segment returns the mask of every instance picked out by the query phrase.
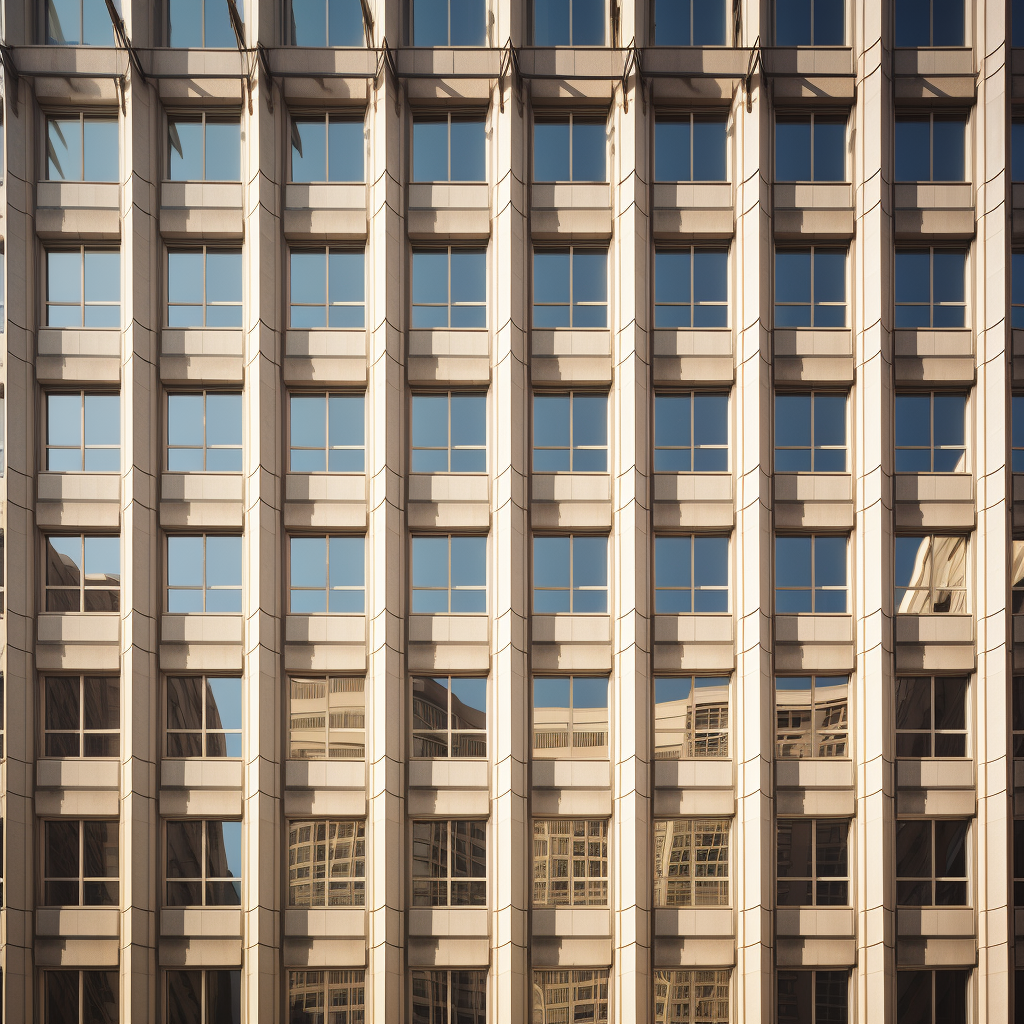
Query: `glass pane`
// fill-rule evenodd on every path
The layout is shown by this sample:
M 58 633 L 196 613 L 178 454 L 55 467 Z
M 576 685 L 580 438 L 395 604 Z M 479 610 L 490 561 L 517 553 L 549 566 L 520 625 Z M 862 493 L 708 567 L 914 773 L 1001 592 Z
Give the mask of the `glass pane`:
M 115 678 L 86 676 L 83 681 L 83 719 L 85 729 L 118 729 L 120 725 L 120 691 L 119 680 Z
M 846 141 L 846 123 L 820 119 L 815 120 L 814 131 L 814 180 L 821 182 L 833 181 L 838 182 L 845 181 L 847 177 L 845 167 Z
M 448 0 L 413 0 L 413 46 L 448 46 Z
M 776 587 L 810 587 L 812 582 L 811 565 L 812 537 L 776 537 Z
M 895 172 L 897 181 L 931 181 L 930 157 L 931 153 L 930 122 L 928 116 L 911 118 L 897 118 L 895 128 Z
M 539 46 L 569 46 L 572 42 L 570 31 L 570 0 L 534 0 L 533 8 L 534 22 L 534 45 Z
M 665 182 L 690 181 L 690 123 L 688 119 L 679 121 L 655 120 L 655 180 Z M 657 29 L 659 44 L 661 40 L 662 26 L 661 19 L 663 11 L 670 12 L 681 11 L 689 5 L 671 0 L 656 0 L 658 24 Z
M 775 146 L 776 156 L 775 179 L 782 182 L 797 181 L 806 182 L 811 180 L 811 130 L 810 117 L 796 119 L 777 119 Z
M 47 118 L 47 176 L 49 180 L 64 180 L 73 181 L 82 179 L 81 134 L 81 123 L 78 117 L 70 118 Z
M 476 120 L 453 118 L 451 125 L 451 168 L 450 172 L 452 181 L 486 181 L 485 165 L 486 125 L 483 120 Z M 481 0 L 452 0 L 453 8 L 463 2 L 477 6 Z M 483 30 L 483 16 L 480 12 L 481 37 Z M 453 32 L 456 23 L 453 16 Z
M 486 254 L 482 251 L 451 251 L 451 302 L 486 302 Z
M 241 151 L 240 124 L 236 122 L 221 122 L 208 120 L 206 126 L 206 152 L 205 179 L 213 181 L 237 181 L 241 179 L 240 161 Z
M 168 252 L 168 300 L 172 303 L 192 303 L 201 304 L 203 300 L 203 254 L 199 252 Z
M 177 181 L 197 181 L 203 179 L 203 126 L 200 118 L 176 118 L 168 122 L 169 140 L 169 179 Z
M 478 536 L 474 537 L 451 537 L 451 586 L 480 587 L 486 586 L 486 537 Z
M 930 301 L 929 260 L 929 251 L 897 251 L 895 258 L 895 291 L 897 303 L 926 303 Z
M 206 256 L 207 302 L 225 303 L 224 302 L 238 303 L 242 302 L 242 260 L 241 253 L 237 251 L 209 251 Z
M 325 117 L 313 119 L 294 118 L 291 123 L 291 180 L 295 182 L 310 182 L 327 180 L 326 140 L 327 130 Z
M 606 128 L 603 121 L 594 123 L 576 118 L 572 123 L 572 180 L 579 182 L 602 182 L 607 180 L 606 165 Z
M 448 537 L 414 537 L 412 541 L 412 586 L 419 587 L 444 588 L 448 586 Z
M 777 46 L 806 46 L 812 44 L 811 21 L 811 0 L 775 0 L 776 19 L 775 24 L 775 40 Z
M 449 42 L 451 46 L 484 46 L 486 42 L 485 27 L 485 5 L 483 0 L 450 0 L 450 37 Z
M 935 118 L 933 125 L 933 157 L 932 180 L 942 182 L 962 182 L 965 178 L 965 120 L 950 120 Z
M 47 252 L 47 302 L 76 303 L 81 302 L 82 276 L 82 258 L 80 252 Z M 76 310 L 74 316 L 78 315 Z
M 118 395 L 86 395 L 84 401 L 85 445 L 119 446 L 120 438 L 120 403 Z
M 331 117 L 328 128 L 327 180 L 341 182 L 361 182 L 365 179 L 364 162 L 364 124 L 362 120 L 344 120 Z M 315 159 L 319 159 L 319 154 L 311 154 L 310 171 L 313 172 Z M 322 163 L 315 166 L 315 173 L 322 176 L 324 172 Z M 357 18 L 361 26 L 361 12 L 357 11 Z
M 536 121 L 534 127 L 534 180 L 540 182 L 570 181 L 570 141 L 571 135 L 569 118 L 567 117 L 556 122 Z
M 448 180 L 448 118 L 424 118 L 415 120 L 413 124 L 413 180 L 423 182 Z

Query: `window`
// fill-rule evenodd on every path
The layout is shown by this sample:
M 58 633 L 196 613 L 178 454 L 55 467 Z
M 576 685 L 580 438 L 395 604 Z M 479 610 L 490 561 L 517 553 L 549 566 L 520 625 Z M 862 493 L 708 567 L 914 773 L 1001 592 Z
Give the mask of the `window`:
M 45 40 L 47 45 L 84 45 L 113 47 L 115 43 L 112 24 L 103 0 L 48 0 L 46 7 Z M 120 3 L 116 2 L 115 7 L 120 9 Z
M 57 612 L 119 612 L 120 563 L 120 538 L 116 536 L 76 535 L 67 536 L 52 535 L 45 538 L 45 610 Z
M 725 327 L 728 323 L 728 252 L 723 249 L 690 248 L 679 250 L 657 250 L 655 256 L 655 328 L 706 328 Z
M 482 820 L 435 820 L 431 821 L 413 821 L 412 826 L 412 907 L 465 907 L 486 905 L 487 823 Z
M 418 114 L 413 117 L 413 182 L 486 182 L 485 154 L 486 136 L 486 121 L 482 115 L 471 114 Z
M 117 757 L 120 752 L 120 677 L 87 676 L 45 676 L 43 682 L 43 698 L 44 756 L 63 758 L 92 757 Z
M 4 678 L 2 672 L 0 672 L 0 757 L 6 756 L 4 743 L 5 733 L 5 721 Z M 2 864 L 2 858 L 0 858 L 0 864 Z
M 961 328 L 965 326 L 965 252 L 936 249 L 898 249 L 895 255 L 895 328 Z
M 46 470 L 53 472 L 120 472 L 120 395 L 81 391 L 67 394 L 51 393 L 46 395 Z
M 1011 327 L 1015 329 L 1024 328 L 1024 252 L 1014 252 L 1012 256 L 1011 271 Z M 1024 161 L 1024 154 L 1021 159 Z
M 330 676 L 317 678 L 289 677 L 289 758 L 302 760 L 315 759 L 361 760 L 365 759 L 365 679 L 361 677 Z
M 168 0 L 170 46 L 184 48 L 236 48 L 236 39 L 228 13 L 227 5 L 217 0 Z M 238 5 L 239 14 L 243 14 L 243 7 Z
M 593 820 L 558 818 L 554 819 L 533 819 L 533 907 L 592 906 L 608 906 L 608 821 L 604 819 Z
M 166 704 L 167 757 L 241 758 L 242 754 L 242 680 L 238 677 L 212 677 L 194 675 L 166 677 Z
M 538 614 L 566 612 L 577 613 L 608 613 L 608 593 L 607 536 L 537 536 L 533 543 L 533 611 Z
M 777 1024 L 848 1024 L 848 1001 L 849 975 L 847 970 L 777 970 Z
M 962 47 L 965 43 L 965 25 L 963 0 L 895 0 L 895 47 Z
M 1012 398 L 1011 414 L 1012 422 L 1011 456 L 1012 460 L 1012 472 L 1017 473 L 1024 472 L 1024 394 L 1014 394 Z
M 1013 615 L 1020 615 L 1024 610 L 1024 540 L 1018 539 L 1013 539 L 1011 549 L 1011 610 Z
M 240 122 L 237 115 L 214 115 L 205 113 L 168 116 L 168 137 L 169 179 L 173 181 L 241 181 L 241 145 Z
M 237 473 L 243 470 L 242 452 L 243 410 L 241 392 L 202 392 L 170 393 L 167 398 L 167 468 L 169 472 L 206 472 Z
M 419 47 L 474 46 L 481 47 L 486 44 L 486 16 L 484 0 L 412 0 L 413 45 Z
M 727 537 L 691 536 L 660 536 L 655 538 L 655 612 L 661 614 L 728 612 L 729 605 L 729 541 Z
M 660 182 L 723 182 L 728 180 L 727 167 L 727 119 L 721 115 L 689 114 L 685 115 L 657 117 L 655 121 L 655 181 Z M 668 0 L 655 0 L 659 9 L 685 10 L 688 5 Z M 710 7 L 714 4 L 696 6 Z
M 847 469 L 846 405 L 848 397 L 844 394 L 810 392 L 801 394 L 777 393 L 775 397 L 775 472 L 818 472 L 845 473 Z
M 364 467 L 365 429 L 364 394 L 327 393 L 323 394 L 292 394 L 289 399 L 290 468 L 292 472 L 317 473 L 363 473 Z
M 609 728 L 608 677 L 569 676 L 565 677 L 533 677 L 533 732 L 532 757 L 536 759 L 607 759 L 609 755 L 608 736 Z
M 691 970 L 657 970 L 653 971 L 654 989 L 654 1024 L 730 1024 L 730 970 L 695 969 Z
M 780 182 L 846 182 L 846 116 L 813 114 L 799 115 L 784 115 L 778 114 L 775 125 L 775 181 Z M 820 4 L 828 0 L 817 0 Z
M 775 567 L 776 582 L 775 597 L 776 614 L 793 613 L 847 613 L 847 538 L 843 536 L 815 536 L 780 536 L 776 538 Z
M 969 1018 L 968 987 L 970 970 L 897 970 L 897 997 L 896 1024 L 966 1024 Z
M 564 394 L 535 394 L 533 401 L 533 472 L 575 472 L 606 473 L 608 468 L 607 394 L 568 393 Z
M 112 971 L 94 970 L 43 970 L 44 1010 L 44 1024 L 116 1024 L 119 1020 L 119 973 L 116 969 Z
M 728 446 L 729 394 L 696 393 L 660 393 L 655 396 L 654 421 L 654 472 L 724 472 L 728 470 Z
M 412 1022 L 437 1022 L 456 1021 L 460 1024 L 487 1024 L 487 972 L 478 970 L 412 970 L 411 978 Z M 357 1020 L 353 1017 L 352 1024 L 357 1024 Z
M 1016 909 L 1024 906 L 1024 819 L 1013 819 L 1013 904 Z M 0 822 L 0 839 L 2 839 L 2 822 Z
M 290 538 L 290 611 L 294 614 L 362 614 L 364 610 L 364 596 L 365 580 L 364 569 L 365 537 L 358 536 L 294 536 Z
M 967 753 L 967 731 L 966 708 L 968 689 L 967 677 L 898 677 L 896 681 L 896 757 L 918 758 L 939 757 L 965 757 Z
M 845 12 L 843 0 L 775 0 L 775 44 L 780 47 L 801 46 L 843 46 L 845 39 Z
M 2 244 L 0 244 L 0 334 L 4 333 L 6 321 L 5 318 L 5 255 Z M 2 121 L 0 121 L 0 134 L 2 134 Z M 0 140 L 0 152 L 2 152 L 2 140 Z M 2 405 L 0 405 L 0 410 L 2 410 Z
M 185 613 L 240 613 L 242 609 L 242 538 L 238 536 L 205 535 L 169 536 L 167 540 L 167 611 L 172 614 Z
M 572 969 L 568 970 L 533 970 L 534 1019 L 543 1021 L 588 1022 L 606 1022 L 610 1019 L 608 997 L 610 969 Z
M 921 536 L 899 536 L 895 538 L 895 596 L 896 612 L 904 614 L 954 613 L 963 614 L 967 612 L 966 570 L 967 540 L 963 537 L 925 535 Z
M 290 326 L 295 329 L 347 328 L 360 330 L 365 324 L 364 251 L 331 248 L 312 250 L 290 250 Z
M 439 394 L 413 394 L 411 403 L 412 421 L 411 431 L 412 445 L 411 470 L 415 473 L 480 473 L 486 471 L 486 394 L 448 392 Z
M 850 687 L 848 676 L 778 676 L 775 681 L 776 729 L 776 756 L 781 759 L 832 758 L 848 758 L 849 718 L 848 710 Z
M 779 818 L 777 824 L 777 906 L 805 907 L 810 906 L 849 906 L 848 838 L 849 822 L 845 819 Z
M 486 758 L 487 740 L 486 700 L 487 678 L 446 676 L 442 677 L 413 677 L 412 682 L 412 731 L 413 757 L 436 758 Z
M 1014 119 L 1011 124 L 1011 181 L 1016 182 L 1024 181 L 1024 119 Z M 1024 17 L 1015 20 L 1014 27 L 1016 32 L 1024 36 Z M 1020 45 L 1024 45 L 1023 41 Z
M 194 820 L 166 822 L 166 906 L 241 906 L 241 875 L 242 823 L 238 821 Z
M 167 1007 L 166 1024 L 241 1024 L 241 970 L 189 970 L 170 970 L 166 971 Z
M 903 819 L 896 822 L 897 906 L 968 906 L 967 871 L 967 846 L 969 835 L 969 821 L 960 819 Z
M 699 758 L 725 758 L 729 757 L 730 678 L 726 676 L 703 677 L 699 676 L 662 677 L 654 679 L 654 739 L 656 760 L 669 760 Z
M 119 906 L 119 825 L 117 820 L 61 820 L 43 821 L 44 866 L 43 905 L 54 907 Z
M 729 819 L 676 819 L 656 819 L 654 824 L 654 907 L 708 907 L 729 905 Z
M 689 0 L 655 0 L 654 11 L 653 41 L 656 46 L 724 46 L 727 40 L 726 31 L 726 6 L 723 0 L 710 0 L 706 3 L 694 3 Z
M 606 14 L 604 0 L 533 0 L 533 45 L 541 47 L 568 46 L 580 47 L 605 45 L 605 26 Z
M 606 117 L 575 114 L 561 115 L 538 115 L 534 118 L 534 142 L 533 153 L 535 182 L 605 182 L 607 178 L 606 155 Z
M 776 328 L 798 328 L 802 327 L 837 328 L 846 327 L 847 298 L 846 293 L 846 250 L 812 247 L 801 249 L 780 249 L 775 252 L 775 295 L 774 322 Z
M 417 536 L 412 538 L 412 612 L 450 614 L 485 612 L 487 607 L 486 574 L 487 536 L 442 536 Z
M 121 321 L 120 298 L 120 253 L 115 250 L 104 250 L 81 247 L 70 250 L 52 250 L 47 252 L 46 326 L 56 328 L 119 328 Z
M 935 393 L 918 394 L 897 394 L 895 398 L 895 467 L 897 472 L 966 472 L 965 426 L 966 396 Z
M 83 113 L 47 116 L 46 124 L 47 181 L 78 181 L 115 182 L 120 180 L 118 120 L 116 116 L 87 116 Z
M 221 328 L 240 328 L 242 324 L 242 255 L 240 249 L 216 249 L 204 247 L 192 250 L 174 250 L 168 252 L 168 328 L 198 327 Z
M 538 329 L 573 327 L 578 328 L 607 328 L 608 281 L 607 276 L 607 250 L 571 248 L 558 250 L 539 250 L 534 252 L 534 274 L 533 326 Z
M 365 1024 L 365 971 L 345 969 L 316 971 L 296 970 L 288 971 L 288 1020 L 307 1021 L 311 1024 L 329 1019 L 327 1012 L 335 1015 L 337 1024 Z
M 487 326 L 486 292 L 486 250 L 447 248 L 439 250 L 414 250 L 412 256 L 412 315 L 411 324 L 414 329 L 481 329 Z
M 330 182 L 364 182 L 364 119 L 325 113 L 314 115 L 292 115 L 291 120 L 291 181 L 297 183 Z
M 897 116 L 895 123 L 895 181 L 918 182 L 963 182 L 965 178 L 965 140 L 966 122 L 963 116 L 944 114 L 918 114 L 911 116 Z
M 307 47 L 362 47 L 365 42 L 364 20 L 359 0 L 293 0 L 288 6 L 289 42 L 293 45 Z
M 288 827 L 288 906 L 314 908 L 361 907 L 365 905 L 365 820 L 324 820 L 290 821 Z

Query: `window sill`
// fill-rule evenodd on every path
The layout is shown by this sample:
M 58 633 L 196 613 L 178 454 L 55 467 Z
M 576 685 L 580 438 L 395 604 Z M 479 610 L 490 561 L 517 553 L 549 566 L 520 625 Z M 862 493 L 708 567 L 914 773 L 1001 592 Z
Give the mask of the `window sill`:
M 285 643 L 356 644 L 365 644 L 367 624 L 365 612 L 353 613 L 300 613 L 288 612 L 285 621 Z
M 366 183 L 334 182 L 318 183 L 291 183 L 284 186 L 284 207 L 282 221 L 285 236 L 290 239 L 323 242 L 328 238 L 334 241 L 366 239 L 367 231 L 367 187 Z
M 467 938 L 486 938 L 489 934 L 489 910 L 484 907 L 443 907 L 431 908 L 411 907 L 407 912 L 408 928 L 410 936 L 457 936 Z
M 243 918 L 241 909 L 232 907 L 162 907 L 160 911 L 160 935 L 170 937 L 210 936 L 227 937 L 242 937 Z
M 693 936 L 701 936 L 707 939 L 732 939 L 735 930 L 734 911 L 731 905 L 712 907 L 654 907 L 654 932 L 658 936 L 685 938 L 688 942 Z
M 777 936 L 796 937 L 805 936 L 809 939 L 815 939 L 819 936 L 827 936 L 830 942 L 838 938 L 854 939 L 855 935 L 855 914 L 851 907 L 780 907 L 776 911 Z
M 608 937 L 612 935 L 612 912 L 608 906 L 565 906 L 553 907 L 533 905 L 531 912 L 533 937 L 558 937 L 589 938 Z M 611 882 L 610 876 L 606 881 Z
M 433 613 L 411 612 L 408 618 L 408 633 L 409 641 L 415 643 L 468 643 L 485 644 L 489 642 L 490 634 L 489 616 L 485 613 Z
M 64 937 L 72 940 L 80 936 L 87 936 L 91 939 L 115 939 L 119 936 L 120 910 L 116 907 L 39 907 L 35 914 L 35 934 L 40 937 Z M 89 950 L 95 956 L 98 951 Z M 90 959 L 90 963 L 99 963 Z
M 286 936 L 315 938 L 360 939 L 365 938 L 367 913 L 364 907 L 351 907 L 309 908 L 287 907 L 284 911 L 284 932 Z
M 975 937 L 976 931 L 975 910 L 970 906 L 938 906 L 934 907 L 897 907 L 897 932 L 899 937 L 941 938 L 946 937 Z M 971 963 L 975 963 L 974 941 L 970 942 Z M 968 880 L 967 884 L 969 891 L 972 883 Z

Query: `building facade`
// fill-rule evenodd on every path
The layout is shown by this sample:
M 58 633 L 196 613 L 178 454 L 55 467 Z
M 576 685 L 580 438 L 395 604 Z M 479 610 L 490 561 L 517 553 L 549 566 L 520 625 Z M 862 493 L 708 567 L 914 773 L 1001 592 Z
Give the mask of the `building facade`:
M 978 0 L 735 0 L 493 0 L 119 0 L 3 0 L 3 522 L 2 1011 L 8 1022 L 559 1024 L 565 1022 L 995 1024 L 1024 1019 L 1024 914 L 1024 701 L 1023 513 L 1024 312 L 1024 96 L 1024 5 Z

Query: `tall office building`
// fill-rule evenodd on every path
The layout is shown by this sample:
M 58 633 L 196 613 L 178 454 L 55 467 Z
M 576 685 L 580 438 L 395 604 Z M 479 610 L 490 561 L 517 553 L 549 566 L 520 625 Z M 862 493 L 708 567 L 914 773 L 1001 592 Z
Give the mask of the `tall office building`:
M 1024 5 L 949 0 L 112 0 L 3 0 L 3 478 L 2 1004 L 4 1021 L 49 1024 L 601 1024 L 1007 1024 L 1024 1013 L 1024 844 L 1024 674 L 1024 464 L 1024 248 L 1024 53 Z

